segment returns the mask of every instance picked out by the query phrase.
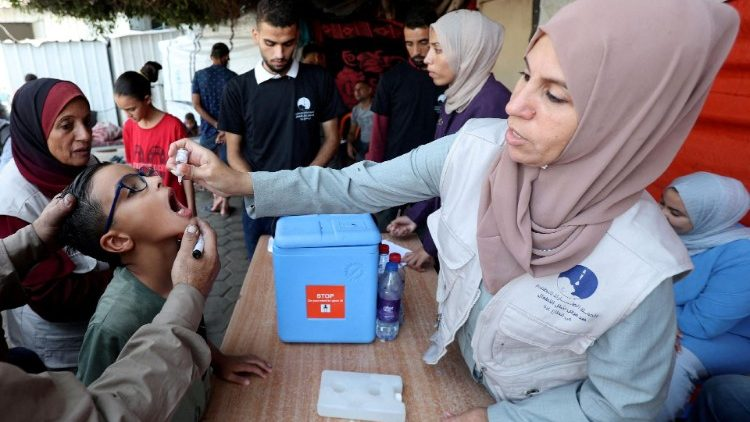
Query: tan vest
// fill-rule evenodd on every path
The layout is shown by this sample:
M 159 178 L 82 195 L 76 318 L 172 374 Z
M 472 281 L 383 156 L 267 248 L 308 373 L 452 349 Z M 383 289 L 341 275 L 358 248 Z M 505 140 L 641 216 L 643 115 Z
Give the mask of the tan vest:
M 691 269 L 692 265 L 682 243 L 663 217 L 656 203 L 645 191 L 640 201 L 615 220 L 605 236 L 590 255 L 578 265 L 560 274 L 536 278 L 528 274 L 517 277 L 499 291 L 481 312 L 472 339 L 473 356 L 495 400 L 519 400 L 548 389 L 586 378 L 587 348 L 599 337 L 630 314 L 656 286 L 665 280 Z M 430 229 L 438 248 L 441 267 L 438 288 L 439 327 L 424 358 L 427 363 L 434 363 L 443 355 L 448 344 L 453 341 L 456 332 L 465 322 L 478 297 L 481 276 L 476 245 L 477 212 L 460 212 L 459 208 L 476 211 L 483 180 L 487 172 L 486 164 L 497 160 L 507 124 L 502 120 L 473 120 L 467 123 L 449 152 L 441 178 L 442 209 L 429 217 Z M 460 198 L 464 204 L 449 202 L 448 198 Z M 471 160 L 483 157 L 477 168 Z
M 482 277 L 477 253 L 476 232 L 480 193 L 491 165 L 495 163 L 501 153 L 507 124 L 505 120 L 491 119 L 473 119 L 465 123 L 448 153 L 442 170 L 440 184 L 441 208 L 428 217 L 428 227 L 439 252 L 440 270 L 437 287 L 438 317 L 437 332 L 431 337 L 431 345 L 423 357 L 425 363 L 434 364 L 446 353 L 446 347 L 454 340 L 455 334 L 468 318 L 469 312 L 479 296 L 479 286 Z M 461 286 L 454 292 L 456 285 Z

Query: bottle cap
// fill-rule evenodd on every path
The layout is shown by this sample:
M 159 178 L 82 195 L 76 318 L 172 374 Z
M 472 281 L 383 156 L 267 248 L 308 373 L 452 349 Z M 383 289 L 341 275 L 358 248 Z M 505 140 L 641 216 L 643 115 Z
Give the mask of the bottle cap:
M 398 270 L 398 263 L 392 262 L 388 262 L 386 265 L 386 271 L 392 271 L 397 272 Z
M 382 254 L 388 254 L 389 252 L 389 246 L 385 244 L 381 243 L 379 246 L 379 253 Z
M 398 253 L 394 252 L 389 255 L 389 262 L 401 263 L 401 255 Z

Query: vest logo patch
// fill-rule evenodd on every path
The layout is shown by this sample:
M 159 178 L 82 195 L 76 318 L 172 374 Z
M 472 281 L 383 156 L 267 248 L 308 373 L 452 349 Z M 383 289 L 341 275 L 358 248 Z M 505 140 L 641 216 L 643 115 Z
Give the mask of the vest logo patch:
M 298 110 L 303 111 L 309 110 L 311 106 L 311 104 L 310 100 L 306 97 L 302 97 L 297 100 L 297 106 Z
M 559 274 L 557 282 L 557 286 L 560 292 L 567 297 L 571 299 L 585 299 L 592 296 L 598 288 L 598 279 L 591 269 L 581 265 L 577 265 L 572 268 Z
M 312 105 L 310 99 L 306 97 L 300 97 L 297 101 L 297 108 L 298 110 L 295 114 L 295 119 L 301 121 L 308 121 L 313 119 L 315 115 L 315 111 L 311 109 Z

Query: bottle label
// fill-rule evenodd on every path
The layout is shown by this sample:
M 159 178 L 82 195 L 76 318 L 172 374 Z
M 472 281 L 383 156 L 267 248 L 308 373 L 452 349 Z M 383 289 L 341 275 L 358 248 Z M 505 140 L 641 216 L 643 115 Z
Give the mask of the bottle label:
M 377 319 L 383 322 L 390 323 L 399 322 L 400 303 L 400 299 L 392 300 L 378 298 L 377 303 Z
M 378 267 L 378 275 L 382 275 L 385 271 L 385 267 L 387 262 L 388 262 L 388 256 L 386 255 L 381 255 L 379 256 Z

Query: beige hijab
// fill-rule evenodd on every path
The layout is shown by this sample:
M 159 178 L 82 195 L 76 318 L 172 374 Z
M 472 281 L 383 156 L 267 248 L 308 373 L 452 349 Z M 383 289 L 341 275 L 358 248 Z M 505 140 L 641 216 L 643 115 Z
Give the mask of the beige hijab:
M 539 28 L 528 48 L 543 34 L 549 35 L 558 57 L 580 121 L 577 130 L 559 158 L 545 169 L 521 165 L 512 161 L 506 148 L 484 186 L 480 203 L 477 239 L 484 281 L 488 290 L 495 293 L 512 279 L 524 273 L 539 277 L 562 272 L 579 263 L 593 251 L 614 219 L 636 203 L 643 190 L 665 170 L 681 146 L 698 116 L 714 78 L 732 46 L 738 27 L 738 17 L 733 8 L 725 4 L 703 0 L 578 0 L 561 9 L 547 24 Z
M 455 79 L 445 92 L 446 97 L 445 108 L 446 113 L 462 112 L 483 87 L 494 66 L 503 44 L 504 30 L 502 26 L 476 11 L 461 9 L 447 14 L 443 16 L 430 26 L 437 34 L 438 41 L 451 68 L 456 74 Z

